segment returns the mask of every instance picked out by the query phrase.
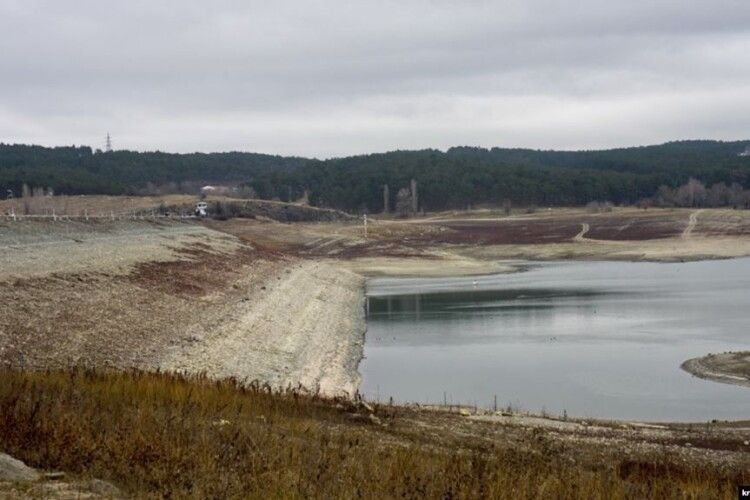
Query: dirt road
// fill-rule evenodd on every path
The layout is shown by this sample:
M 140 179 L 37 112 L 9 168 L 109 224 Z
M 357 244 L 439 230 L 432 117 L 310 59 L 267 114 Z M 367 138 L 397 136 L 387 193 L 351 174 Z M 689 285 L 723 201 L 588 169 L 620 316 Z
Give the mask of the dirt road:
M 581 242 L 585 241 L 585 235 L 589 232 L 590 228 L 589 224 L 588 223 L 584 223 L 583 222 L 581 231 L 573 238 L 573 241 L 577 242 Z

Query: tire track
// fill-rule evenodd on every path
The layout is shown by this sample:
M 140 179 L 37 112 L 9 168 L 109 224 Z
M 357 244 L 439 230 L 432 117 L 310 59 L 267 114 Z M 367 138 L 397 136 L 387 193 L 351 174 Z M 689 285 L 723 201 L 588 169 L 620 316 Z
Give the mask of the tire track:
M 688 239 L 692 237 L 692 234 L 697 224 L 697 220 L 698 216 L 703 210 L 696 210 L 690 214 L 689 222 L 683 232 L 681 236 L 684 239 Z
M 590 227 L 588 223 L 583 223 L 582 225 L 582 229 L 575 237 L 574 235 L 573 241 L 580 242 L 588 241 L 585 237 L 585 236 L 588 232 L 590 229 Z

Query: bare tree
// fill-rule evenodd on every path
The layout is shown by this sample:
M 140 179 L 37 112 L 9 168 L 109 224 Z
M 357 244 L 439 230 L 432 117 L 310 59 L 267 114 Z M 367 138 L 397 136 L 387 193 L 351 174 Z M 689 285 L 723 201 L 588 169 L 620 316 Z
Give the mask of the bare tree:
M 652 201 L 656 206 L 665 207 L 700 207 L 704 206 L 713 207 L 731 206 L 737 208 L 750 206 L 750 191 L 744 190 L 742 186 L 736 182 L 728 186 L 723 182 L 716 183 L 707 189 L 699 180 L 691 178 L 687 183 L 675 189 L 664 185 L 660 186 Z
M 411 190 L 411 209 L 412 215 L 416 215 L 418 211 L 418 200 L 417 181 L 414 179 L 412 179 L 410 184 Z
M 706 205 L 707 191 L 704 185 L 696 179 L 690 178 L 688 182 L 677 190 L 677 204 L 684 207 L 697 207 Z
M 506 216 L 512 215 L 511 214 L 512 210 L 512 203 L 510 199 L 505 199 L 503 202 L 503 210 Z
M 257 194 L 255 190 L 252 186 L 246 185 L 241 185 L 236 188 L 235 194 L 238 198 L 247 199 L 257 199 Z M 304 192 L 307 194 L 307 191 Z
M 708 189 L 706 203 L 708 206 L 715 207 L 727 206 L 729 204 L 730 194 L 729 188 L 727 186 L 723 181 L 715 184 Z
M 740 207 L 744 205 L 745 192 L 740 184 L 733 182 L 729 188 L 729 196 L 728 203 L 735 208 Z
M 398 191 L 396 198 L 396 207 L 395 205 L 396 214 L 400 217 L 408 217 L 412 212 L 412 196 L 410 188 L 403 188 Z
M 662 207 L 668 207 L 676 205 L 676 195 L 673 189 L 665 185 L 661 185 L 658 189 L 656 197 L 655 196 L 656 205 Z
M 587 204 L 586 207 L 588 211 L 593 213 L 604 212 L 611 212 L 613 209 L 613 205 L 611 202 L 607 201 L 602 202 L 598 201 L 592 201 Z

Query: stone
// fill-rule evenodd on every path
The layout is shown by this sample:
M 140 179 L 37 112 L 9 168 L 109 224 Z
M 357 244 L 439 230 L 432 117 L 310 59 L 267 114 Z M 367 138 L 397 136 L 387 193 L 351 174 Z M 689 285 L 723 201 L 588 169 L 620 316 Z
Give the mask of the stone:
M 7 481 L 36 481 L 40 478 L 40 474 L 34 469 L 28 466 L 21 461 L 14 458 L 4 453 L 0 453 L 0 480 Z

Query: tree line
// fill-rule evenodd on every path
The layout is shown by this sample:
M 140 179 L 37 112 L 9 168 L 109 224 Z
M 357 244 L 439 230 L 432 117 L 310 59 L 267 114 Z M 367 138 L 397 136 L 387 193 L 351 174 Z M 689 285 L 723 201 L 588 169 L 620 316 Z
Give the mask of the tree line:
M 357 212 L 379 212 L 402 203 L 413 178 L 419 185 L 418 210 L 462 209 L 480 205 L 500 205 L 506 201 L 516 206 L 582 206 L 596 200 L 605 200 L 617 204 L 634 204 L 647 199 L 653 204 L 681 204 L 684 200 L 678 191 L 692 179 L 706 186 L 710 199 L 735 199 L 737 191 L 750 189 L 750 156 L 742 155 L 750 145 L 750 141 L 681 141 L 652 146 L 593 151 L 544 151 L 525 149 L 458 147 L 443 151 L 435 150 L 401 151 L 321 160 L 235 152 L 178 154 L 128 151 L 100 152 L 84 146 L 55 148 L 36 146 L 0 144 L 0 189 L 13 191 L 17 197 L 23 186 L 51 188 L 56 194 L 157 194 L 167 192 L 195 192 L 203 182 L 230 185 L 247 196 L 286 201 L 307 200 L 313 205 Z
M 655 196 L 643 200 L 639 203 L 644 206 L 677 207 L 719 207 L 750 208 L 750 190 L 744 189 L 739 183 L 735 182 L 729 185 L 723 182 L 716 183 L 707 188 L 701 181 L 691 178 L 688 182 L 676 188 L 672 188 L 665 185 L 660 186 Z

